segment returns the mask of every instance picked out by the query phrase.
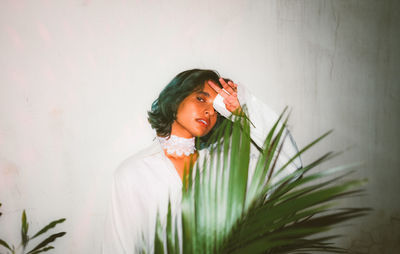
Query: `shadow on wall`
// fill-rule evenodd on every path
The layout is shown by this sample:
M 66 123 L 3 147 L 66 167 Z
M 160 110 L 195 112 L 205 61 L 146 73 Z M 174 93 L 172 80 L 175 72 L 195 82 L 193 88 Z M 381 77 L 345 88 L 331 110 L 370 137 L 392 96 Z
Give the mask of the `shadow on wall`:
M 350 254 L 392 254 L 397 253 L 400 248 L 400 213 L 387 214 L 384 210 L 378 210 L 361 220 L 364 225 L 360 231 L 353 231 L 346 245 Z

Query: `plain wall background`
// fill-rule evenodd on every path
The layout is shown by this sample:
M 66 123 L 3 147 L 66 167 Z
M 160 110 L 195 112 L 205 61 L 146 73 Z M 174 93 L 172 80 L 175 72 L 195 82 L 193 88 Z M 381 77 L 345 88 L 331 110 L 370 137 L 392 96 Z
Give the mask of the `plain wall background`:
M 303 158 L 306 163 L 326 151 L 344 151 L 343 155 L 327 163 L 326 167 L 353 162 L 364 162 L 355 176 L 369 179 L 366 196 L 346 201 L 343 205 L 368 206 L 374 209 L 370 216 L 352 222 L 350 226 L 337 231 L 349 235 L 338 242 L 358 253 L 397 253 L 400 249 L 400 203 L 397 195 L 400 191 L 400 150 L 398 128 L 400 121 L 400 5 L 398 1 L 347 0 L 315 1 L 292 0 L 276 1 L 188 1 L 72 0 L 68 1 L 32 0 L 0 0 L 0 199 L 3 215 L 0 219 L 0 238 L 15 243 L 19 242 L 20 213 L 26 208 L 32 234 L 51 220 L 64 217 L 68 220 L 57 229 L 67 231 L 67 235 L 56 241 L 54 253 L 99 253 L 112 173 L 122 160 L 148 145 L 155 135 L 146 120 L 146 112 L 163 87 L 179 72 L 192 68 L 209 68 L 246 86 L 279 113 L 287 104 L 292 110 L 290 127 L 300 148 L 329 129 L 335 132 Z

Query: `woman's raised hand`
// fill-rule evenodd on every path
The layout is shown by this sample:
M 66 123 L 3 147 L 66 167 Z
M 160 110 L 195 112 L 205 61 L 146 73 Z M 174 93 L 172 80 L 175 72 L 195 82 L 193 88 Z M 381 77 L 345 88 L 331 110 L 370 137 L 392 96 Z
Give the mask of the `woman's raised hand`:
M 213 81 L 209 80 L 208 83 L 214 90 L 224 98 L 223 102 L 224 102 L 227 109 L 231 112 L 236 115 L 240 115 L 242 110 L 241 106 L 237 97 L 237 84 L 229 80 L 227 84 L 224 79 L 220 78 L 219 80 L 224 89 L 225 90 L 222 89 L 216 84 Z

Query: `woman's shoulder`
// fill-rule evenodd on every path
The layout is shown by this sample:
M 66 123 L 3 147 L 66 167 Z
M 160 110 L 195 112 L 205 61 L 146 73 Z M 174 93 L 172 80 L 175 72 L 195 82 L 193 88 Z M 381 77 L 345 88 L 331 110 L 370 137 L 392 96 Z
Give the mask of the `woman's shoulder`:
M 145 169 L 152 166 L 151 162 L 156 160 L 159 155 L 162 151 L 160 146 L 157 142 L 153 142 L 153 143 L 122 161 L 114 173 L 115 178 L 123 178 L 135 176 L 138 176 L 149 171 Z

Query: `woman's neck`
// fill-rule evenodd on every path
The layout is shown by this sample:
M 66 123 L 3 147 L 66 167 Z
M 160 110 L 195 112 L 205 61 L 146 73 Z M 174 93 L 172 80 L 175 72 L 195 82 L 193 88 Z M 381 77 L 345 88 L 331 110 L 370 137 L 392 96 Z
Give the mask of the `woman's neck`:
M 182 181 L 185 168 L 191 168 L 196 161 L 198 157 L 198 153 L 195 148 L 195 138 L 184 138 L 176 136 L 171 134 L 169 138 L 159 137 L 158 138 L 165 154 L 168 159 L 172 162 L 178 174 Z
M 188 156 L 196 152 L 195 143 L 195 139 L 194 137 L 190 138 L 186 138 L 180 137 L 172 134 L 168 137 L 158 137 L 159 143 L 160 141 L 161 146 L 166 152 L 167 154 L 175 156 Z

